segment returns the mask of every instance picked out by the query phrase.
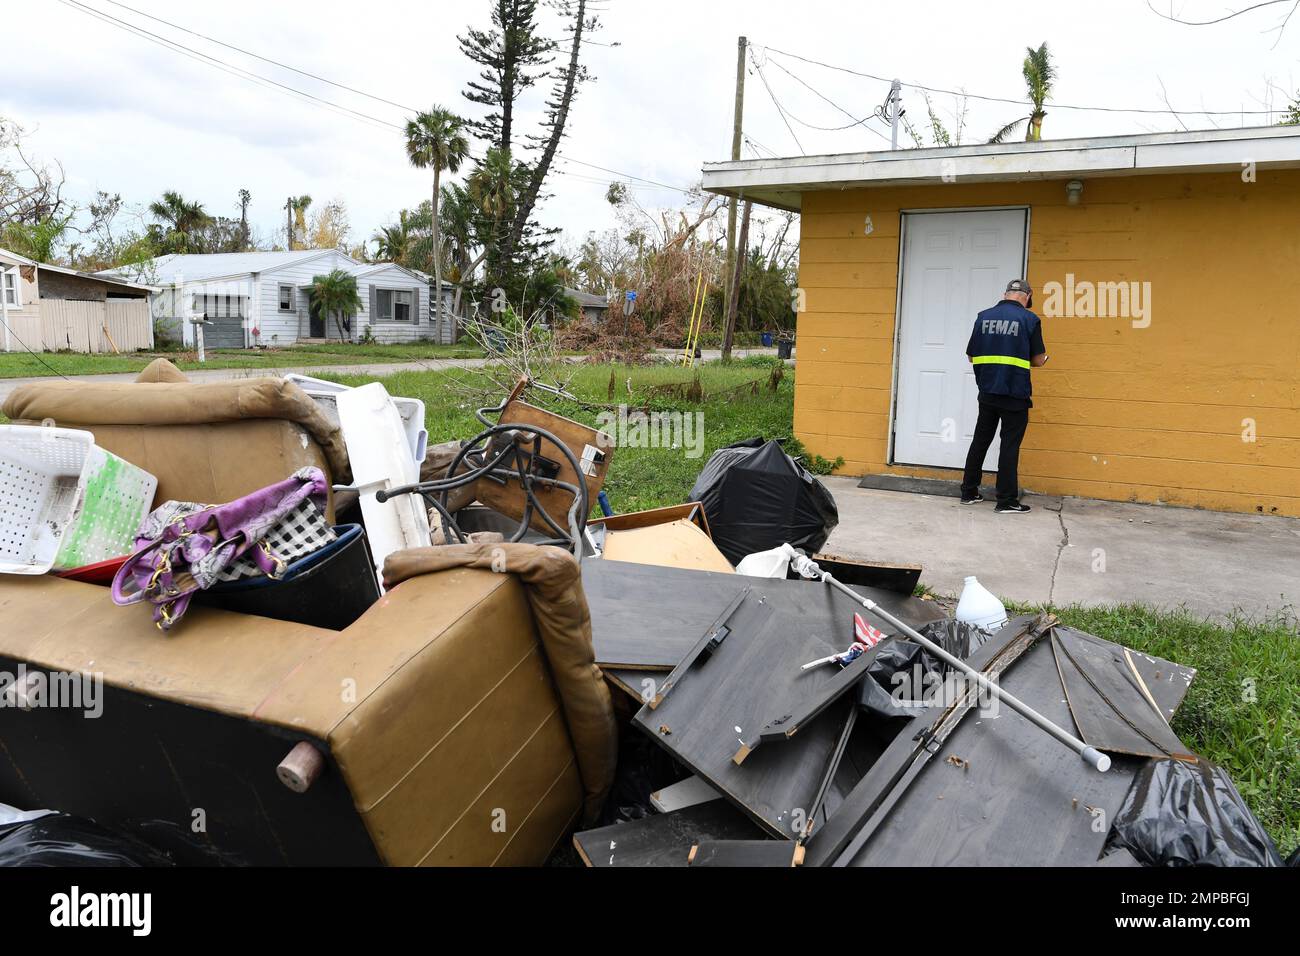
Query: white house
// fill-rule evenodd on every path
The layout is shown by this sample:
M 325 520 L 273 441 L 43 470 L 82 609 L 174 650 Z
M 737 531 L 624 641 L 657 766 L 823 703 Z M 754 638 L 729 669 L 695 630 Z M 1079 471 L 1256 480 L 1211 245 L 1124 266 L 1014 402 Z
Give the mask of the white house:
M 364 264 L 337 250 L 296 250 L 286 251 L 161 256 L 141 266 L 110 270 L 110 274 L 147 279 L 160 289 L 151 298 L 152 314 L 157 325 L 187 345 L 194 345 L 194 317 L 204 316 L 204 344 L 213 348 L 280 346 L 309 339 L 359 341 L 369 332 L 380 343 L 428 340 L 450 343 L 457 337 L 456 321 L 451 312 L 455 286 L 443 282 L 444 314 L 442 330 L 434 328 L 430 297 L 432 285 L 425 276 L 394 263 Z M 341 331 L 334 315 L 325 315 L 311 305 L 309 292 L 314 277 L 340 269 L 355 276 L 363 308 L 355 315 L 344 317 Z

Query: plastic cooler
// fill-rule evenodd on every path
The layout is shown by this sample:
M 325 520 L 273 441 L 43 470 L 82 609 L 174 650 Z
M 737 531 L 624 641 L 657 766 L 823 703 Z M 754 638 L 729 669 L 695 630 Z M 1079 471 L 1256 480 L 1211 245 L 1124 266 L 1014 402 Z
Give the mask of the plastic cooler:
M 0 573 L 34 574 L 73 569 L 131 553 L 136 532 L 151 507 L 158 483 L 152 474 L 97 446 L 91 432 L 46 426 L 0 425 Z

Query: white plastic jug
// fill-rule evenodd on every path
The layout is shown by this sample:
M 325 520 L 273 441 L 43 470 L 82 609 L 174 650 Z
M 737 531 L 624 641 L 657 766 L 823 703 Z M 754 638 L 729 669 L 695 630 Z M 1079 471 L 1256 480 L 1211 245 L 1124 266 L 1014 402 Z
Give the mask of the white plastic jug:
M 1007 614 L 1005 608 L 999 599 L 978 582 L 974 575 L 966 577 L 963 590 L 956 609 L 955 616 L 957 620 L 969 623 L 990 631 L 998 629 L 1007 622 Z

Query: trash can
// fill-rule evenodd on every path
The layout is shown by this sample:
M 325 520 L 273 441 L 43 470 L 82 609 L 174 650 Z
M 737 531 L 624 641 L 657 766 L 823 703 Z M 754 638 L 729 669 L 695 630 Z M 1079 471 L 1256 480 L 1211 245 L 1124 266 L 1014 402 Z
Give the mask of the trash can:
M 782 360 L 786 360 L 791 358 L 794 343 L 792 338 L 782 338 L 777 345 L 777 357 Z
M 761 342 L 764 347 L 770 347 L 773 345 L 774 337 L 772 332 L 763 332 L 761 335 Z

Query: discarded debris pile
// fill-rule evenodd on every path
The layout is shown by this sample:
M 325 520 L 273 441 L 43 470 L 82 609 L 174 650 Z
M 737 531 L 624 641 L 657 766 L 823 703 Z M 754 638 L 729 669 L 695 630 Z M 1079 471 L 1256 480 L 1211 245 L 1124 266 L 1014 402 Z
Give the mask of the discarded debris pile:
M 499 405 L 478 410 L 483 429 L 466 441 L 428 447 L 423 406 L 372 383 L 352 389 L 301 376 L 194 385 L 165 363 L 129 385 L 42 384 L 15 389 L 3 409 L 17 424 L 0 427 L 0 519 L 7 534 L 0 560 L 0 671 L 20 676 L 0 686 L 0 805 L 1 865 L 51 860 L 96 864 L 540 864 L 567 842 L 589 866 L 1277 864 L 1277 854 L 1224 775 L 1191 752 L 1169 727 L 1194 673 L 1037 616 L 1012 617 L 975 582 L 953 621 L 933 602 L 912 597 L 921 570 L 819 554 L 838 518 L 828 490 L 775 443 L 756 439 L 715 452 L 683 505 L 587 521 L 616 451 L 606 435 L 523 401 L 524 380 Z M 94 712 L 95 720 L 62 720 L 69 705 Z
M 348 389 L 315 380 L 252 379 L 195 386 L 173 369 L 155 367 L 134 384 L 43 383 L 14 390 L 3 410 L 18 422 L 0 431 L 0 475 L 24 486 L 0 502 L 7 537 L 0 586 L 0 671 L 19 677 L 0 686 L 0 801 L 32 811 L 47 808 L 154 847 L 170 862 L 212 864 L 537 864 L 580 823 L 595 823 L 613 775 L 617 747 L 610 692 L 594 662 L 579 567 L 591 497 L 599 492 L 613 450 L 591 429 L 522 402 L 522 385 L 499 406 L 481 410 L 482 432 L 453 449 L 428 449 L 420 403 L 389 396 L 379 383 Z M 94 720 L 62 720 L 59 709 L 82 706 Z M 204 807 L 205 827 L 191 827 L 194 806 Z
M 854 566 L 829 557 L 820 568 L 789 545 L 751 556 L 738 567 L 761 577 L 702 570 L 698 552 L 685 560 L 651 548 L 621 561 L 588 558 L 583 581 L 592 615 L 595 655 L 632 726 L 657 743 L 680 768 L 678 778 L 649 794 L 649 807 L 576 834 L 573 845 L 588 866 L 1161 865 L 1277 865 L 1277 853 L 1224 774 L 1188 750 L 1168 726 L 1195 672 L 1064 626 L 1048 616 L 1020 616 L 990 630 L 947 618 L 934 603 L 913 598 L 903 570 L 859 565 L 860 580 L 904 587 L 842 586 L 834 579 Z

